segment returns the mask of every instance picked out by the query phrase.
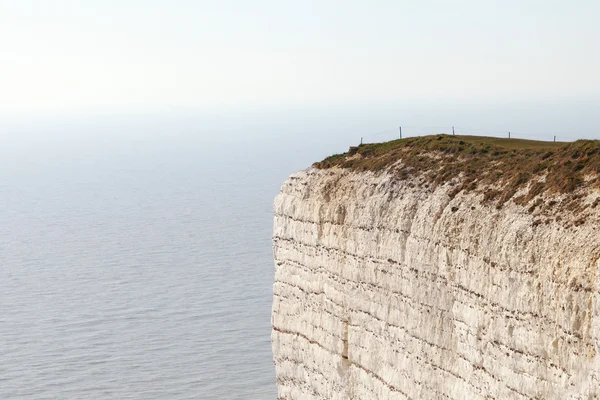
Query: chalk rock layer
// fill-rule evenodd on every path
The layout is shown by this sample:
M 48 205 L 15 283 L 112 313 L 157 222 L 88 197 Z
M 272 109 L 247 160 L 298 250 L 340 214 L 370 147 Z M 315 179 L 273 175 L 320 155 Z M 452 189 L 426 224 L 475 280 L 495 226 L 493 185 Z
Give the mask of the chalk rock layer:
M 559 215 L 540 214 L 535 207 L 519 206 L 510 201 L 500 208 L 484 202 L 481 193 L 456 193 L 451 183 L 434 187 L 415 178 L 399 181 L 387 173 L 354 172 L 336 167 L 324 170 L 311 168 L 288 177 L 275 201 L 274 240 L 275 276 L 272 318 L 272 340 L 279 399 L 600 399 L 600 315 L 599 290 L 600 244 L 598 232 L 600 213 L 590 204 L 585 219 L 562 211 Z M 583 201 L 591 204 L 599 193 L 585 193 Z

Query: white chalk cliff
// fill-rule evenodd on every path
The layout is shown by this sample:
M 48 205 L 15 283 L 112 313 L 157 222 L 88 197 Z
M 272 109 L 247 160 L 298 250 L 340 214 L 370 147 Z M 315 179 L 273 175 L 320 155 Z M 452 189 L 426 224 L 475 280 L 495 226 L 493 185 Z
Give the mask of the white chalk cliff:
M 421 181 L 419 175 L 399 181 L 386 171 L 370 172 L 334 167 L 326 169 L 312 168 L 290 175 L 275 200 L 274 239 L 275 276 L 272 318 L 272 340 L 279 399 L 600 399 L 600 244 L 599 229 L 600 207 L 590 206 L 600 193 L 589 190 L 580 197 L 587 210 L 584 218 L 564 212 L 558 218 L 510 201 L 500 207 L 485 202 L 480 192 L 453 192 L 453 182 L 431 186 Z

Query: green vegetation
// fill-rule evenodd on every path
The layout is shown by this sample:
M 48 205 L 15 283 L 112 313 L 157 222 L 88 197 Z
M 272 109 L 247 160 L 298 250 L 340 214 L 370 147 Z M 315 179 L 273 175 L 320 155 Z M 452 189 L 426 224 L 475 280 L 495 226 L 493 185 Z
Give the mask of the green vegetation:
M 496 201 L 500 206 L 513 197 L 520 188 L 529 187 L 528 193 L 513 200 L 523 205 L 542 193 L 572 193 L 581 187 L 600 186 L 600 140 L 580 140 L 568 143 L 470 136 L 433 135 L 351 147 L 347 153 L 334 155 L 314 164 L 314 167 L 324 169 L 336 166 L 361 171 L 377 171 L 388 169 L 401 181 L 417 174 L 426 185 L 456 182 L 456 186 L 450 195 L 454 196 L 462 191 L 481 191 L 486 201 Z

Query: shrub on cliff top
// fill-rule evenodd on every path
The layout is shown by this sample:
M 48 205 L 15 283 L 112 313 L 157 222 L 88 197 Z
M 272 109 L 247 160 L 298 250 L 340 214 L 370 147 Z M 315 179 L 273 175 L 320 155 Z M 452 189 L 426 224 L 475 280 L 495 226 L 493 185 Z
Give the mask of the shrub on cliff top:
M 383 143 L 365 144 L 352 148 L 350 152 L 329 157 L 312 165 L 320 169 L 335 167 L 348 168 L 359 171 L 371 171 L 390 170 L 400 181 L 415 175 L 424 178 L 426 182 L 440 184 L 458 179 L 459 185 L 453 192 L 480 190 L 485 193 L 484 200 L 496 200 L 502 204 L 514 196 L 519 189 L 529 186 L 529 193 L 513 200 L 522 204 L 545 192 L 556 193 L 569 193 L 585 186 L 600 186 L 600 140 L 580 140 L 568 143 L 535 141 L 518 139 L 504 139 L 487 137 L 439 135 L 432 135 L 391 141 Z

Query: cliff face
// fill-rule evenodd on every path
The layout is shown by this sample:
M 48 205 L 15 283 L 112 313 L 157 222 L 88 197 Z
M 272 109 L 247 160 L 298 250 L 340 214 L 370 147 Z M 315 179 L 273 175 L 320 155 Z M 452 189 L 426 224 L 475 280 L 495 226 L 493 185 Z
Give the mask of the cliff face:
M 327 169 L 313 168 L 294 174 L 284 183 L 275 201 L 274 241 L 275 273 L 272 340 L 279 399 L 600 399 L 600 280 L 598 273 L 600 258 L 598 190 L 589 189 L 578 196 L 583 212 L 562 211 L 548 212 L 541 204 L 558 204 L 566 195 L 556 194 L 520 206 L 511 200 L 501 206 L 484 200 L 482 192 L 456 191 L 456 180 L 434 185 L 423 180 L 419 174 L 400 180 L 390 171 L 363 172 L 335 167 Z

